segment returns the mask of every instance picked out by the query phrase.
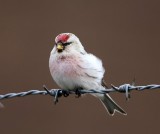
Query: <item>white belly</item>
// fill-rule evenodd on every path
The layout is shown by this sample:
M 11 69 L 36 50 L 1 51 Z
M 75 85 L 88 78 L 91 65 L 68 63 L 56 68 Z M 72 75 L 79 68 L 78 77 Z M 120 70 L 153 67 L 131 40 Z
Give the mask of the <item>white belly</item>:
M 67 89 L 72 90 L 76 88 L 92 89 L 96 89 L 100 87 L 101 87 L 101 82 L 103 74 L 103 70 L 101 71 L 100 71 L 93 67 L 92 69 L 92 63 L 88 65 L 91 66 L 91 67 L 87 68 L 88 66 L 83 67 L 84 63 L 86 65 L 82 59 L 81 60 L 79 56 L 75 57 L 74 56 L 70 57 L 56 59 L 51 56 L 53 55 L 51 55 L 49 63 L 50 69 L 51 74 L 53 78 L 57 84 L 59 86 L 63 89 Z

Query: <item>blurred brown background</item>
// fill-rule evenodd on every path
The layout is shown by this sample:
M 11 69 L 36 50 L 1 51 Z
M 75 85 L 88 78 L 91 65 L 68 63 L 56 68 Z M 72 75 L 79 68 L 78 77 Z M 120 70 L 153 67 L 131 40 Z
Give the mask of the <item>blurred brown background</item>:
M 84 45 L 87 51 L 93 53 L 102 59 L 106 70 L 105 79 L 108 84 L 120 85 L 126 83 L 130 83 L 135 76 L 137 85 L 160 84 L 160 64 L 159 60 L 160 40 L 160 10 L 159 6 L 160 2 L 155 0 L 102 0 L 77 0 L 70 0 L 66 1 L 54 0 L 37 1 L 31 0 L 1 0 L 0 3 L 0 94 L 25 91 L 32 89 L 38 89 L 43 90 L 42 85 L 45 84 L 50 88 L 58 88 L 51 78 L 48 66 L 48 60 L 50 52 L 54 44 L 54 39 L 57 34 L 64 32 L 71 32 L 76 34 L 80 39 Z M 0 134 L 45 134 L 59 134 L 63 133 L 68 134 L 108 134 L 114 134 L 119 133 L 128 134 L 160 134 L 159 126 L 160 118 L 160 90 L 140 92 L 132 92 L 132 97 L 129 102 L 125 101 L 124 94 L 115 93 L 111 96 L 125 109 L 128 114 L 127 116 L 123 116 L 118 113 L 112 117 L 108 115 L 99 101 L 93 97 L 88 95 L 77 100 L 73 95 L 67 98 L 61 98 L 59 103 L 55 106 L 51 97 L 41 95 L 2 100 L 1 102 L 6 106 L 0 110 Z

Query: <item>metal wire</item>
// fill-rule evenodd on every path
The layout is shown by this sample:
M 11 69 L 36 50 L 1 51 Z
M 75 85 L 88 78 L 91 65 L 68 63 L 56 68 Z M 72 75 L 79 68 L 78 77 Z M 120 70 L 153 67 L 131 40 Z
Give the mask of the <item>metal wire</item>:
M 113 85 L 111 85 L 111 88 L 103 90 L 99 89 L 101 90 L 89 89 L 91 90 L 74 90 L 76 91 L 57 89 L 52 89 L 48 90 L 46 86 L 43 86 L 44 90 L 45 91 L 35 90 L 30 90 L 25 92 L 15 93 L 10 93 L 2 95 L 0 95 L 0 99 L 5 99 L 17 97 L 23 97 L 29 95 L 36 95 L 40 94 L 43 95 L 47 95 L 47 94 L 54 97 L 54 99 L 55 105 L 58 101 L 58 97 L 64 96 L 65 97 L 69 96 L 69 94 L 75 94 L 79 97 L 82 94 L 91 94 L 96 93 L 103 94 L 112 92 L 116 92 L 125 93 L 126 99 L 129 99 L 130 97 L 130 92 L 133 90 L 144 91 L 142 90 L 149 89 L 159 89 L 160 87 L 160 85 L 152 84 L 153 85 L 140 86 L 136 86 L 129 84 L 124 84 L 117 87 Z

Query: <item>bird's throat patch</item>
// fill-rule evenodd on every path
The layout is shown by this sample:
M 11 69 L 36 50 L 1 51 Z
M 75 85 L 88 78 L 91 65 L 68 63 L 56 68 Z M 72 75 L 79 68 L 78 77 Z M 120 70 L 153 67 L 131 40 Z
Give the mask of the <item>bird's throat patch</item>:
M 59 53 L 63 52 L 63 49 L 57 49 L 58 54 Z

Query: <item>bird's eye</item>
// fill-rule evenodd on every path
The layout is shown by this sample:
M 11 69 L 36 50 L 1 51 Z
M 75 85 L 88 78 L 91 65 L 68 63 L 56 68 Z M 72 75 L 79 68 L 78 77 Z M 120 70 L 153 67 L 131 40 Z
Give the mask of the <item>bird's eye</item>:
M 66 42 L 68 43 L 63 43 L 64 46 L 70 45 L 72 42 Z

